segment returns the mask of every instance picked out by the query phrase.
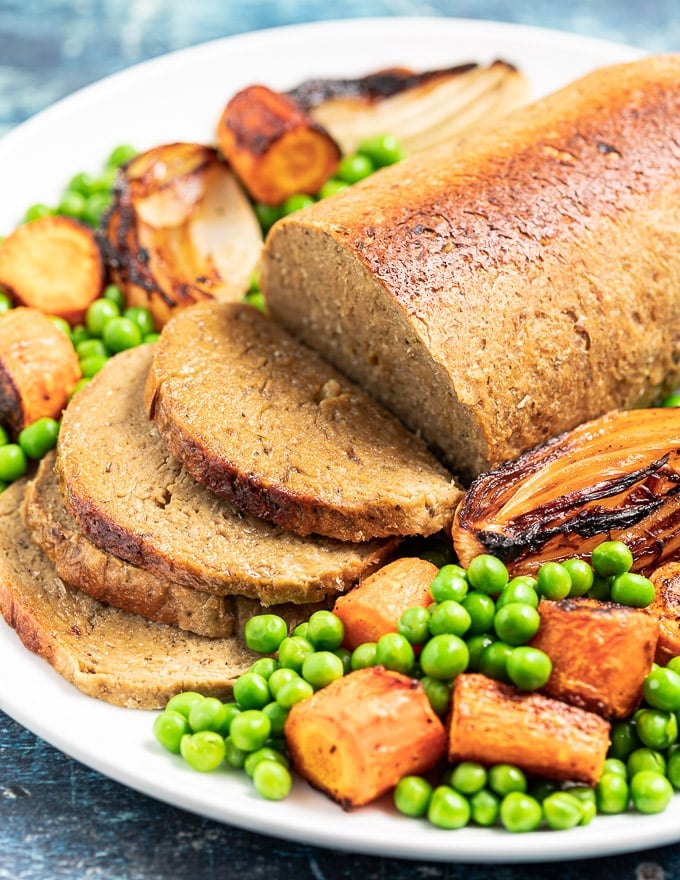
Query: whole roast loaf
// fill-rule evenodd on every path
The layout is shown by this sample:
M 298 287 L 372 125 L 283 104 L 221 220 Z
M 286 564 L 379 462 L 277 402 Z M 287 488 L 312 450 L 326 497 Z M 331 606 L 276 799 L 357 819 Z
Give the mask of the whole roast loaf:
M 507 117 L 502 123 L 413 157 L 275 224 L 266 245 L 261 281 L 269 309 L 277 319 L 336 364 L 429 441 L 460 476 L 467 480 L 549 437 L 614 408 L 630 408 L 654 401 L 678 380 L 680 357 L 680 57 L 677 53 L 604 68 Z

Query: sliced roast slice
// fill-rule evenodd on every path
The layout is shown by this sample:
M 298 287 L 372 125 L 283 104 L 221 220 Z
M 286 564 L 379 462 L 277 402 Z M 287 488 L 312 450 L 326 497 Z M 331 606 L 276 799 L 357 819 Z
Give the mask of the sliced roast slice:
M 218 595 L 242 595 L 259 599 L 263 604 L 315 602 L 345 590 L 385 560 L 393 550 L 396 542 L 388 540 L 354 544 L 297 536 L 243 513 L 198 484 L 169 452 L 154 423 L 148 419 L 143 402 L 143 390 L 154 348 L 146 344 L 113 357 L 90 384 L 75 395 L 64 414 L 59 440 L 56 466 L 65 503 L 85 533 L 97 546 L 160 577 Z
M 316 533 L 347 541 L 363 541 L 376 537 L 432 534 L 450 525 L 455 507 L 462 494 L 451 475 L 437 462 L 424 443 L 317 354 L 296 341 L 284 329 L 249 305 L 208 303 L 180 312 L 163 330 L 154 355 L 145 394 L 146 405 L 168 447 L 198 482 L 238 505 L 240 509 L 303 535 Z

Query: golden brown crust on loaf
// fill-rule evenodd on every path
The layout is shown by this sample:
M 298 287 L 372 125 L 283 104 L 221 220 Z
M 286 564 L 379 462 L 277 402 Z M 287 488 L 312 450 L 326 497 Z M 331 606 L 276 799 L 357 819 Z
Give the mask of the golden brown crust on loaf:
M 103 605 L 60 579 L 50 562 L 31 540 L 22 523 L 20 511 L 26 480 L 19 480 L 0 495 L 0 612 L 27 648 L 45 658 L 56 671 L 86 694 L 122 706 L 138 708 L 161 708 L 174 693 L 191 689 L 226 699 L 231 695 L 233 682 L 257 658 L 237 639 L 209 639 Z
M 302 535 L 315 533 L 345 541 L 365 541 L 375 537 L 429 535 L 450 527 L 454 509 L 463 492 L 420 440 L 312 350 L 298 343 L 283 329 L 249 305 L 209 303 L 182 311 L 164 328 L 155 350 L 145 389 L 145 403 L 170 451 L 199 483 L 236 504 L 239 509 Z
M 647 404 L 678 379 L 680 299 L 680 55 L 668 55 L 603 69 L 510 116 L 493 128 L 416 156 L 275 225 L 268 240 L 261 281 L 272 314 L 327 357 L 442 450 L 448 463 L 467 479 L 574 425 L 612 409 Z
M 101 548 L 160 577 L 218 595 L 241 595 L 259 599 L 264 604 L 315 602 L 345 590 L 381 564 L 397 546 L 393 540 L 348 544 L 322 538 L 303 538 L 244 514 L 194 481 L 169 452 L 143 408 L 143 389 L 152 356 L 152 346 L 146 345 L 120 353 L 110 360 L 92 382 L 73 397 L 64 415 L 58 443 L 57 466 L 64 501 L 86 536 Z

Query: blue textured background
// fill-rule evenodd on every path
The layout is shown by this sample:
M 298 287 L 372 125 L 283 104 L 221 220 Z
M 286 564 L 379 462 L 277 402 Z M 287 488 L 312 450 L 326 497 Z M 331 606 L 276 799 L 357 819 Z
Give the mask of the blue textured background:
M 669 847 L 634 855 L 555 865 L 503 866 L 445 865 L 348 855 L 280 841 L 216 824 L 153 801 L 103 777 L 54 750 L 0 712 L 0 880 L 49 880 L 66 877 L 75 880 L 155 880 L 159 878 L 266 878 L 270 880 L 486 880 L 536 880 L 553 876 L 571 880 L 662 880 L 680 877 L 680 847 Z M 262 28 L 315 20 L 384 15 L 443 15 L 506 21 L 556 28 L 634 45 L 651 51 L 680 50 L 680 0 L 605 0 L 564 3 L 548 0 L 343 0 L 331 4 L 322 0 L 84 0 L 18 0 L 0 3 L 0 134 L 73 90 L 139 61 L 207 40 Z

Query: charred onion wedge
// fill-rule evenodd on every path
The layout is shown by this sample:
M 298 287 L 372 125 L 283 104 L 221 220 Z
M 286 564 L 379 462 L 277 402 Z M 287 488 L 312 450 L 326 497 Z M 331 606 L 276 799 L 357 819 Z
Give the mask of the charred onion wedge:
M 493 121 L 525 101 L 528 93 L 527 80 L 515 67 L 503 61 L 496 61 L 488 66 L 472 63 L 418 73 L 404 68 L 386 70 L 353 79 L 309 80 L 287 93 L 333 136 L 345 153 L 354 152 L 363 139 L 380 134 L 390 134 L 397 138 L 409 153 L 419 151 L 452 138 L 479 124 Z
M 329 133 L 286 94 L 276 92 L 263 85 L 252 85 L 238 92 L 227 104 L 218 123 L 217 136 L 219 147 L 246 188 L 255 200 L 271 205 L 281 204 L 287 197 L 297 193 L 316 194 L 327 179 L 334 173 L 340 158 L 340 149 Z
M 659 637 L 656 649 L 655 661 L 664 666 L 674 657 L 680 655 L 680 562 L 670 562 L 661 566 L 652 573 L 651 577 L 655 590 L 655 599 L 644 611 L 657 618 L 659 623 Z
M 259 261 L 262 242 L 261 230 L 250 203 L 230 170 L 211 147 L 191 143 L 177 143 L 158 146 L 140 155 L 124 168 L 116 187 L 114 202 L 107 216 L 101 236 L 101 246 L 114 279 L 125 291 L 129 305 L 146 306 L 152 311 L 157 327 L 162 327 L 175 309 L 208 299 L 237 302 L 245 292 Z
M 521 458 L 479 476 L 472 484 L 457 509 L 452 532 L 454 546 L 462 565 L 466 566 L 475 555 L 489 551 L 504 560 L 514 574 L 535 572 L 543 562 L 577 556 L 588 559 L 596 544 L 609 539 L 625 541 L 634 556 L 634 570 L 647 575 L 663 562 L 680 556 L 680 408 L 655 408 L 613 412 L 587 423 L 525 453 Z

